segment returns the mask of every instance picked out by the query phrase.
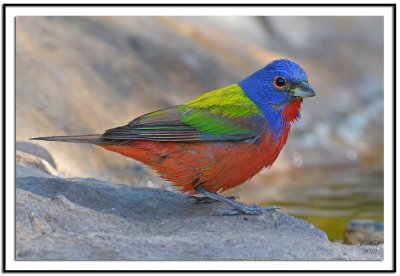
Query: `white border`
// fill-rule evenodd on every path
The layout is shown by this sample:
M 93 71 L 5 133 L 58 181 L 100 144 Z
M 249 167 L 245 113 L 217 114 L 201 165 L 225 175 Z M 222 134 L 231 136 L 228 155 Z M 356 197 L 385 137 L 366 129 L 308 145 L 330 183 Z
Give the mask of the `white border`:
M 393 258 L 392 254 L 393 250 L 392 236 L 393 176 L 392 162 L 393 158 L 393 117 L 393 77 L 392 73 L 393 63 L 392 49 L 393 45 L 392 12 L 391 7 L 233 7 L 95 7 L 7 7 L 6 14 L 6 103 L 6 178 L 6 219 L 6 270 L 64 270 L 73 269 L 86 270 L 90 269 L 103 270 L 141 270 L 155 269 L 220 270 L 226 269 L 235 270 L 356 270 L 388 270 L 392 268 Z M 53 262 L 14 261 L 14 246 L 15 242 L 14 229 L 14 182 L 14 144 L 15 138 L 14 133 L 14 111 L 15 105 L 14 100 L 14 53 L 15 49 L 14 30 L 14 17 L 19 16 L 44 16 L 42 15 L 62 16 L 81 16 L 85 15 L 98 16 L 134 16 L 162 15 L 191 16 L 206 15 L 210 16 L 225 15 L 240 15 L 303 16 L 384 16 L 384 92 L 384 161 L 385 165 L 384 192 L 385 243 L 384 248 L 384 261 L 339 262 L 335 261 L 307 262 L 298 261 L 294 262 L 229 262 L 229 266 L 226 262 L 131 262 L 96 262 L 95 267 L 93 262 Z

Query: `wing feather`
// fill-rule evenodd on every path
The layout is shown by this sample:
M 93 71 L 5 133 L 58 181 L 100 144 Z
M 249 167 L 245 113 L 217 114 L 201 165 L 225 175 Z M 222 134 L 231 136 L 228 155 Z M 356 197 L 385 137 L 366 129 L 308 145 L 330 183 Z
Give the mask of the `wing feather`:
M 113 128 L 108 130 L 102 135 L 101 139 L 122 140 L 140 140 L 193 142 L 210 141 L 234 141 L 252 139 L 257 136 L 259 128 L 259 120 L 255 120 L 251 118 L 228 118 L 218 114 L 213 114 L 206 109 L 200 109 L 190 108 L 186 106 L 174 106 L 140 116 L 124 126 Z

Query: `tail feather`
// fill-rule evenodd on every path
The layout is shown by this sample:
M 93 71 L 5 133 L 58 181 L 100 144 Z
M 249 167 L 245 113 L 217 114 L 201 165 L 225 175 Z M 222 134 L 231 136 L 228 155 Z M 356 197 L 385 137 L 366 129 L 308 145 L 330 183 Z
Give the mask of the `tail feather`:
M 88 135 L 84 135 L 64 136 L 58 136 L 38 137 L 28 139 L 30 140 L 36 140 L 55 141 L 60 142 L 75 143 L 79 143 L 100 144 L 104 144 L 105 141 L 100 137 L 103 135 L 95 134 L 92 134 Z

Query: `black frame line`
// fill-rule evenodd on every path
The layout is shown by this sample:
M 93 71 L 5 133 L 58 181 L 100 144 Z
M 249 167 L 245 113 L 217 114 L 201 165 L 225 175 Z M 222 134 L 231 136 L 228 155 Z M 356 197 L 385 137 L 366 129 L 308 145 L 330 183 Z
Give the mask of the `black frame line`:
M 164 272 L 165 273 L 255 273 L 276 272 L 281 273 L 300 272 L 304 273 L 333 272 L 361 272 L 365 273 L 388 272 L 396 272 L 396 210 L 396 117 L 397 113 L 396 108 L 396 20 L 396 4 L 392 3 L 382 3 L 384 4 L 368 3 L 363 4 L 355 3 L 342 4 L 334 3 L 319 4 L 303 3 L 281 4 L 275 3 L 267 4 L 251 3 L 247 4 L 239 3 L 232 4 L 218 3 L 213 4 L 199 3 L 182 4 L 176 3 L 164 3 L 108 4 L 103 3 L 97 4 L 84 3 L 78 4 L 69 4 L 65 3 L 55 4 L 37 3 L 39 4 L 25 3 L 6 3 L 2 5 L 2 43 L 3 49 L 2 54 L 3 62 L 2 67 L 3 71 L 2 76 L 2 86 L 3 90 L 2 97 L 2 154 L 2 167 L 3 173 L 2 178 L 3 182 L 2 189 L 2 228 L 3 232 L 2 237 L 2 272 L 17 273 L 29 272 L 32 273 L 53 273 L 57 272 L 68 273 L 74 272 L 83 273 L 107 273 L 114 272 L 123 273 L 127 272 L 148 273 Z M 5 174 L 5 150 L 6 146 L 5 139 L 5 129 L 6 122 L 5 118 L 6 80 L 6 64 L 5 60 L 6 56 L 5 46 L 6 30 L 6 7 L 92 7 L 98 7 L 201 7 L 392 7 L 393 25 L 393 102 L 393 147 L 394 151 L 393 160 L 393 252 L 393 266 L 391 270 L 371 270 L 367 271 L 363 270 L 104 270 L 100 271 L 96 270 L 9 270 L 6 268 L 5 247 L 5 219 L 6 215 L 5 210 L 6 209 L 5 202 L 6 181 Z

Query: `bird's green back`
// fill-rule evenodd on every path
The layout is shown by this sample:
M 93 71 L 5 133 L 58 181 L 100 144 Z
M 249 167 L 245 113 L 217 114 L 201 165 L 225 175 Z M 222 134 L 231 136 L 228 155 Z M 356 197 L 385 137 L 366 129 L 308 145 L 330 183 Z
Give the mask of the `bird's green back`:
M 261 114 L 261 111 L 255 103 L 248 97 L 240 86 L 236 83 L 235 83 L 206 93 L 184 104 L 187 108 L 204 109 L 208 109 L 210 113 L 220 115 L 226 117 L 246 117 Z
M 181 121 L 198 129 L 204 132 L 219 135 L 233 135 L 249 133 L 251 131 L 242 125 L 235 122 L 234 118 L 243 118 L 260 114 L 260 110 L 251 99 L 247 97 L 245 93 L 238 84 L 234 84 L 208 92 L 194 99 L 179 107 L 178 111 L 183 113 L 181 117 Z

